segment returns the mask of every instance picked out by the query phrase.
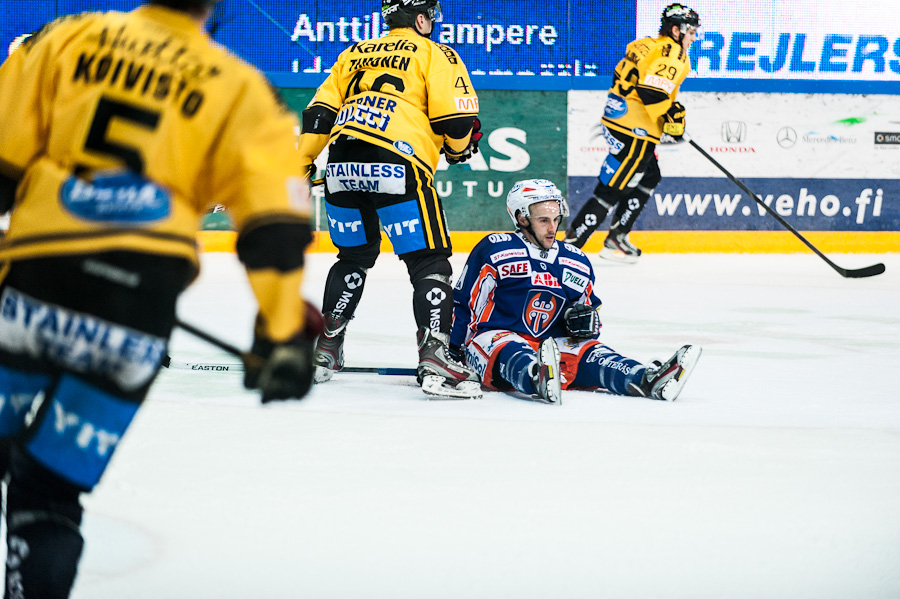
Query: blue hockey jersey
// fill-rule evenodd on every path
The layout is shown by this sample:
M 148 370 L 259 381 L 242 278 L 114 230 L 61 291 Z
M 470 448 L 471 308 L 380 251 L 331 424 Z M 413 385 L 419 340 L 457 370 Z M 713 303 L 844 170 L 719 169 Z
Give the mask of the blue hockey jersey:
M 477 333 L 487 330 L 507 330 L 538 339 L 550 337 L 568 337 L 563 316 L 567 308 L 580 303 L 599 307 L 601 303 L 593 288 L 594 274 L 590 261 L 581 250 L 558 240 L 550 250 L 546 251 L 525 240 L 521 233 L 492 233 L 481 240 L 471 253 L 454 287 L 454 315 L 450 344 L 462 346 Z

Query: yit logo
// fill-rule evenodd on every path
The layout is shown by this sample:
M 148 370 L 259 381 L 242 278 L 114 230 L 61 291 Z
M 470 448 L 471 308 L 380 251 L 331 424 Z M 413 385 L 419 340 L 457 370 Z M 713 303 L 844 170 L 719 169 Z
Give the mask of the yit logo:
M 776 140 L 780 147 L 787 149 L 792 148 L 797 143 L 798 137 L 797 133 L 792 127 L 783 127 L 776 133 Z
M 722 125 L 721 134 L 722 140 L 727 143 L 742 143 L 746 140 L 747 132 L 747 126 L 745 122 L 737 121 L 725 121 Z

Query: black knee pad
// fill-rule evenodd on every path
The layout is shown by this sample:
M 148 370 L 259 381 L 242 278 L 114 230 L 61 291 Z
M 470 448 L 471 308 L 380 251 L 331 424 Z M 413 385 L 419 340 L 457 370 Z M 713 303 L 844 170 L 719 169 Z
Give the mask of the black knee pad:
M 415 286 L 416 282 L 430 275 L 439 275 L 447 277 L 449 279 L 452 275 L 452 267 L 449 262 L 450 252 L 442 252 L 429 251 L 425 252 L 413 252 L 400 257 L 406 264 L 409 274 L 410 282 Z
M 373 267 L 380 253 L 380 240 L 367 244 L 367 245 L 344 248 L 340 248 L 338 255 L 338 260 L 352 264 L 362 269 L 369 269 Z

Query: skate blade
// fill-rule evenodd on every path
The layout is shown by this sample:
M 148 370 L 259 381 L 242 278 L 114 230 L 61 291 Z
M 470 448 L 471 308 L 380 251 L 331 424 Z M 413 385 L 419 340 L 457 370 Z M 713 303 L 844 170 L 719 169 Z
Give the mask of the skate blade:
M 424 376 L 421 384 L 423 392 L 431 399 L 478 399 L 482 398 L 482 392 L 480 383 L 473 381 L 462 381 L 453 386 L 444 383 L 448 380 L 444 377 L 430 374 Z
M 314 382 L 317 384 L 326 382 L 330 380 L 333 376 L 334 370 L 330 369 L 320 366 L 316 366 L 314 374 Z
M 671 402 L 676 400 L 696 365 L 702 352 L 701 346 L 690 346 L 688 350 L 678 359 L 678 364 L 681 370 L 674 378 L 666 383 L 660 391 L 660 395 L 663 400 Z
M 560 357 L 559 349 L 554 339 L 550 338 L 543 341 L 540 347 L 540 353 L 539 358 L 541 363 L 550 366 L 550 373 L 552 377 L 548 383 L 548 398 L 538 398 L 544 403 L 556 405 L 561 405 L 561 386 Z
M 640 256 L 632 256 L 618 250 L 614 250 L 604 247 L 599 253 L 599 257 L 610 262 L 620 264 L 634 264 L 638 262 Z

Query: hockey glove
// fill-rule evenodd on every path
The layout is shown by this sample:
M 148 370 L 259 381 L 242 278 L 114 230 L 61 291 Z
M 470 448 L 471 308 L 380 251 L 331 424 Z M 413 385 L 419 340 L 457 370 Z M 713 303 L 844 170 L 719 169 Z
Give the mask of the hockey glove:
M 685 132 L 686 110 L 679 102 L 675 101 L 667 112 L 663 116 L 664 121 L 663 128 L 663 133 L 672 137 L 676 142 L 681 140 Z
M 595 307 L 582 304 L 578 304 L 567 309 L 564 314 L 564 319 L 567 331 L 571 337 L 582 339 L 592 339 L 598 336 L 602 325 Z
M 454 153 L 445 143 L 440 152 L 445 154 L 447 163 L 451 165 L 462 163 L 466 161 L 479 151 L 478 146 L 480 140 L 484 134 L 480 132 L 481 124 L 479 119 L 475 117 L 473 123 L 469 144 L 461 153 Z
M 260 389 L 262 404 L 276 400 L 299 399 L 305 396 L 311 387 L 315 370 L 313 360 L 316 338 L 324 329 L 322 314 L 315 306 L 306 301 L 306 324 L 303 330 L 290 340 L 282 343 L 276 343 L 267 338 L 261 331 L 261 327 L 256 327 L 252 351 L 259 360 L 246 360 L 244 384 L 247 389 Z

